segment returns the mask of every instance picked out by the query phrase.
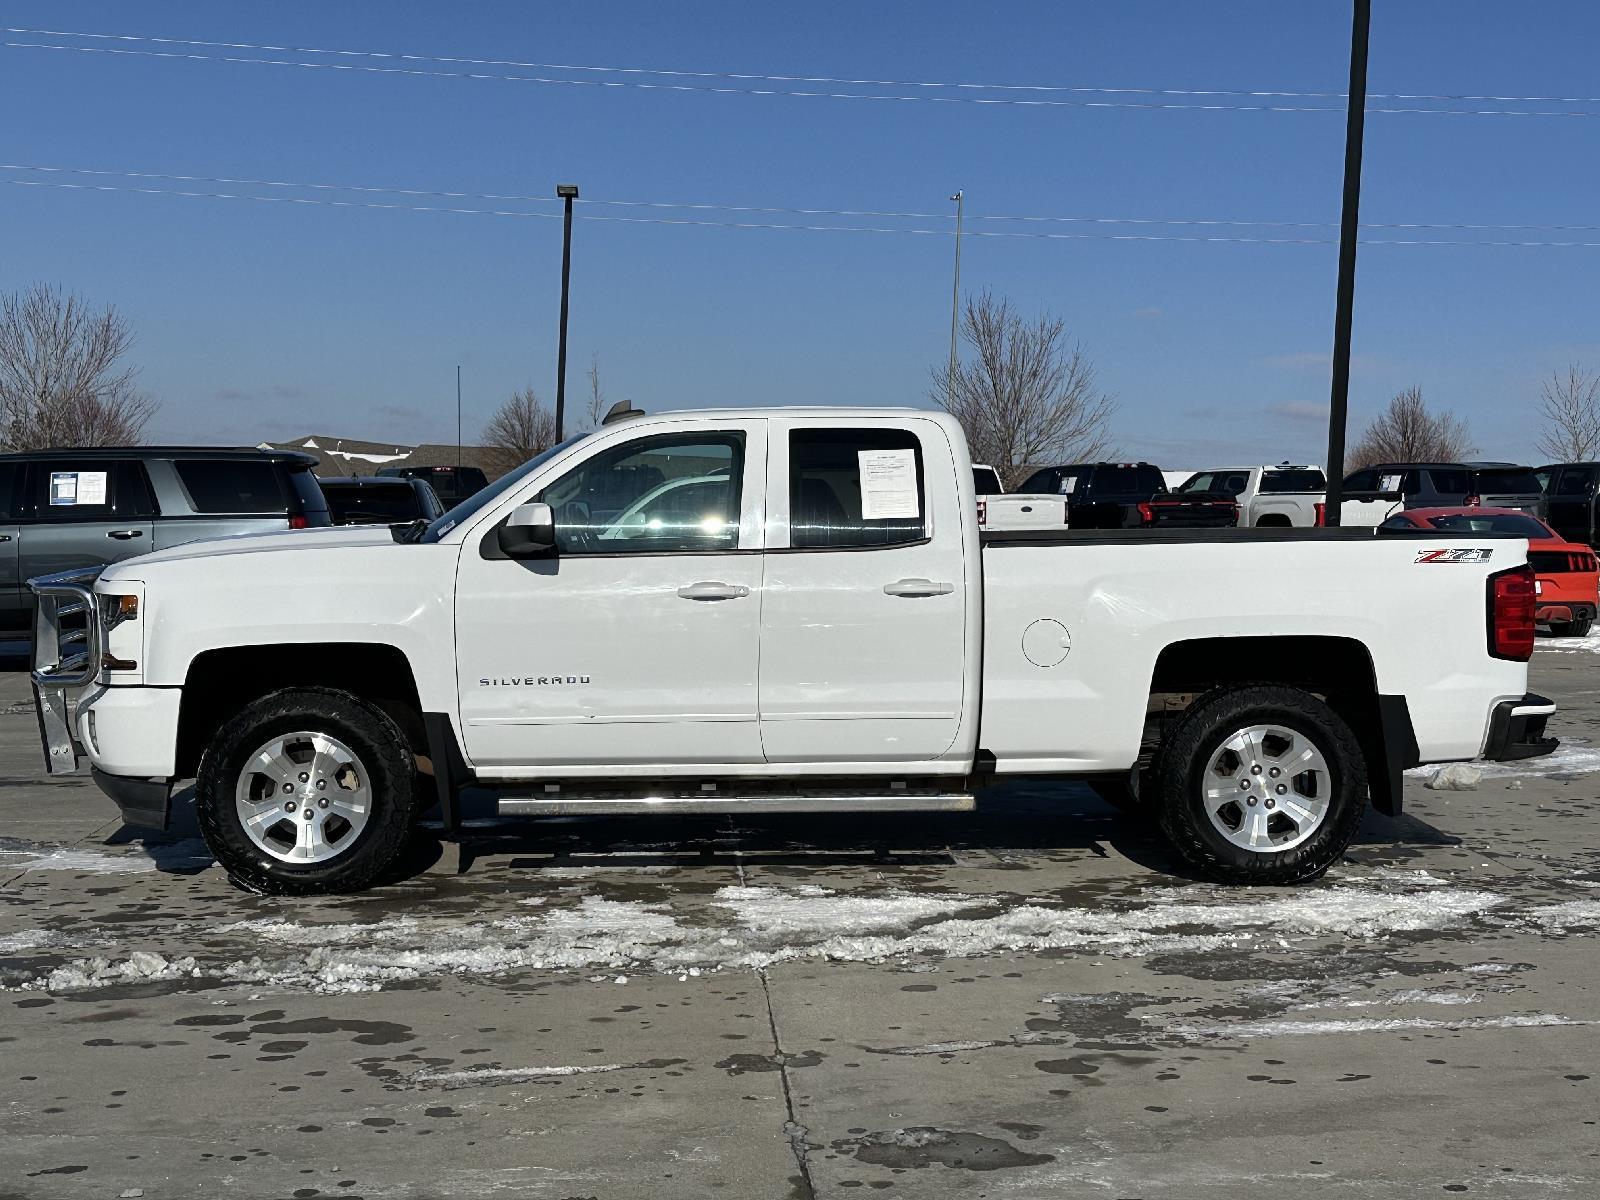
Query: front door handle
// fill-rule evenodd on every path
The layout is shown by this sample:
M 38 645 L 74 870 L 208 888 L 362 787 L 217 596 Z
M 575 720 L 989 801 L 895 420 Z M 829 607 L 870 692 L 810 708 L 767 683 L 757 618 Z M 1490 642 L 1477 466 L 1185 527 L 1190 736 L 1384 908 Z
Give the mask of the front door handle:
M 0 543 L 5 543 L 12 540 L 12 535 L 8 534 L 0 534 Z
M 718 581 L 701 581 L 677 589 L 677 595 L 683 599 L 709 601 L 740 598 L 749 596 L 749 587 L 742 585 L 733 585 Z
M 943 595 L 953 592 L 954 585 L 947 582 L 932 581 L 924 578 L 907 578 L 885 584 L 883 590 L 887 595 L 901 597 L 925 597 Z
M 108 538 L 120 540 L 128 540 L 143 536 L 143 531 L 138 529 L 122 529 L 120 530 L 112 530 L 107 533 Z

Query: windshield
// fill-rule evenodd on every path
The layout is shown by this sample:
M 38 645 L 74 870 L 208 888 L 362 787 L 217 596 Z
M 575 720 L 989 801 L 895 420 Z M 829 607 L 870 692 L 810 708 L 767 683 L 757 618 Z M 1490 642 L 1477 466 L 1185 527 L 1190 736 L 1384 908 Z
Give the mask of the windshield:
M 464 521 L 469 519 L 484 507 L 491 506 L 509 491 L 517 487 L 531 474 L 551 459 L 589 434 L 577 434 L 542 452 L 432 521 L 416 540 L 423 543 L 434 543 Z
M 1436 529 L 1455 532 L 1486 533 L 1502 533 L 1537 539 L 1551 537 L 1551 532 L 1535 519 L 1527 516 L 1511 514 L 1464 514 L 1438 515 L 1428 521 Z

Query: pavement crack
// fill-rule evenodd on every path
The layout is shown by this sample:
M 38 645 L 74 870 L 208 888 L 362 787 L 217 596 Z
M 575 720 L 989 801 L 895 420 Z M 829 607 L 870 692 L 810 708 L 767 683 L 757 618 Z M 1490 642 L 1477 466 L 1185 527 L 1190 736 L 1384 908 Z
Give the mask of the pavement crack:
M 782 1128 L 797 1164 L 801 1184 L 797 1190 L 797 1200 L 815 1200 L 816 1194 L 809 1166 L 808 1129 L 796 1120 L 787 1055 L 782 1046 L 774 1012 L 767 969 L 763 967 L 756 970 L 763 989 L 773 1046 L 774 1060 L 777 1064 L 786 1108 L 786 1119 Z

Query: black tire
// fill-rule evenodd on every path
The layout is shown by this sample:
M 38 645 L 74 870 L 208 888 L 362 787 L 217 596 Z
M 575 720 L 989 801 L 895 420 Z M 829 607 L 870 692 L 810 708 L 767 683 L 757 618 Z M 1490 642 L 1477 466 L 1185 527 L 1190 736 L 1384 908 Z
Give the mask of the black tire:
M 1345 851 L 1360 825 L 1368 799 L 1365 761 L 1357 740 L 1345 721 L 1324 702 L 1300 689 L 1276 685 L 1251 685 L 1218 690 L 1200 698 L 1186 713 L 1163 748 L 1158 765 L 1154 800 L 1164 833 L 1183 859 L 1203 875 L 1226 883 L 1282 886 L 1320 877 Z M 1326 813 L 1309 837 L 1288 849 L 1274 852 L 1256 851 L 1234 844 L 1213 825 L 1204 805 L 1204 779 L 1213 756 L 1235 732 L 1257 725 L 1281 725 L 1314 745 L 1328 766 L 1329 798 Z
M 1551 622 L 1549 626 L 1552 635 L 1558 637 L 1586 637 L 1590 633 L 1594 618 L 1585 617 L 1569 622 Z
M 302 688 L 278 691 L 253 702 L 221 727 L 202 758 L 197 778 L 197 814 L 204 841 L 235 882 L 248 889 L 269 894 L 306 895 L 358 891 L 368 886 L 397 860 L 420 810 L 414 757 L 402 731 L 388 715 L 347 692 L 329 688 Z M 364 825 L 329 859 L 313 863 L 296 863 L 273 858 L 254 843 L 243 827 L 234 796 L 248 756 L 276 736 L 306 731 L 331 735 L 351 750 L 366 773 L 371 808 Z

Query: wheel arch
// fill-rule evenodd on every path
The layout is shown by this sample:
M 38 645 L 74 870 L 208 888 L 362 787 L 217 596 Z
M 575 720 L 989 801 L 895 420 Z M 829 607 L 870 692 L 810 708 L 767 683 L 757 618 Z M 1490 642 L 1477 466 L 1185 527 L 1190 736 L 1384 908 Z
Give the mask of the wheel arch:
M 1202 638 L 1172 643 L 1162 649 L 1152 670 L 1149 710 L 1165 716 L 1182 711 L 1193 698 L 1217 688 L 1269 683 L 1295 687 L 1322 697 L 1348 723 L 1358 739 L 1365 758 L 1373 808 L 1388 816 L 1398 816 L 1402 809 L 1402 772 L 1420 759 L 1406 696 L 1380 694 L 1372 655 L 1365 644 L 1354 638 L 1319 635 Z
M 270 693 L 293 687 L 329 687 L 347 691 L 382 710 L 397 723 L 416 753 L 425 754 L 427 743 L 415 673 L 404 651 L 387 643 L 336 642 L 272 644 L 226 647 L 202 652 L 190 663 L 184 682 L 177 731 L 176 764 L 178 777 L 194 777 L 202 753 L 222 724 L 249 704 Z

